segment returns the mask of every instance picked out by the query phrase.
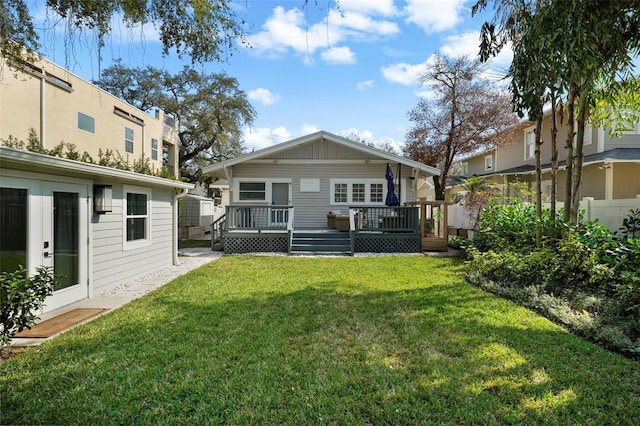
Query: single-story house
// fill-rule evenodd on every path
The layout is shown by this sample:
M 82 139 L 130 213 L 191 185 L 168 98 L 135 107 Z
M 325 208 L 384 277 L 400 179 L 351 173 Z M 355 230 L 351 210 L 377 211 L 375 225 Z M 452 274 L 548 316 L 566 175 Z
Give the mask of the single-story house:
M 321 131 L 204 167 L 203 172 L 215 178 L 227 180 L 230 188 L 230 199 L 222 229 L 222 246 L 226 253 L 240 253 L 269 251 L 295 253 L 330 253 L 351 254 L 359 252 L 419 252 L 421 248 L 420 240 L 419 207 L 406 205 L 417 200 L 417 181 L 439 174 L 439 170 L 383 150 L 326 132 Z M 391 183 L 400 205 L 386 205 Z M 389 180 L 386 176 L 387 167 L 394 173 Z
M 111 289 L 123 283 L 178 263 L 177 248 L 178 199 L 193 188 L 193 184 L 146 175 L 0 146 L 0 270 L 5 271 L 14 270 L 22 264 L 32 275 L 38 266 L 52 266 L 55 274 L 63 276 L 62 283 L 46 301 L 44 313 Z

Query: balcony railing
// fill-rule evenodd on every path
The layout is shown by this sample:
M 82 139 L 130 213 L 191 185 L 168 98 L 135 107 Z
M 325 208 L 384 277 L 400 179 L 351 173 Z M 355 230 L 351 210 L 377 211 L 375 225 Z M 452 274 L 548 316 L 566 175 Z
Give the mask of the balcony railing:
M 226 231 L 259 231 L 280 230 L 285 231 L 292 230 L 294 210 L 293 206 L 281 206 L 273 205 L 269 206 L 259 205 L 246 205 L 241 206 L 226 206 Z
M 419 209 L 416 207 L 391 207 L 351 206 L 350 210 L 353 214 L 350 216 L 354 217 L 354 224 L 352 228 L 359 232 L 364 231 L 399 232 L 419 232 Z

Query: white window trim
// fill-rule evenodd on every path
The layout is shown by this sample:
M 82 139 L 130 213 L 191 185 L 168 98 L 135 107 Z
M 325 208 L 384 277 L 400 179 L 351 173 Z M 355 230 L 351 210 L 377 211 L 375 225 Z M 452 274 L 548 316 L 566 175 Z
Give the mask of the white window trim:
M 524 159 L 527 160 L 535 158 L 535 126 L 533 126 L 526 129 L 525 128 L 524 135 Z M 529 134 L 533 134 L 533 151 L 531 156 L 527 155 L 529 154 L 528 149 L 528 136 Z
M 158 140 L 154 138 L 151 138 L 151 158 L 153 161 L 157 161 L 158 159 Z M 155 149 L 154 146 L 154 141 L 155 143 Z M 154 157 L 155 155 L 155 159 Z
M 125 153 L 129 153 L 133 154 L 135 151 L 135 133 L 134 129 L 127 127 L 125 127 L 124 134 L 125 150 L 124 148 Z M 127 130 L 131 131 L 132 138 L 131 140 L 127 139 Z M 127 142 L 131 141 L 131 149 L 133 150 L 129 151 L 127 149 Z
M 492 171 L 493 169 L 493 156 L 491 155 L 487 155 L 484 157 L 485 161 L 485 171 Z
M 592 132 L 593 128 L 589 125 L 585 125 L 584 133 L 583 146 L 587 146 L 592 144 L 593 139 L 592 136 Z M 573 141 L 573 147 L 575 148 L 577 144 L 577 127 L 576 125 Z
M 257 178 L 237 178 L 233 180 L 233 202 L 238 204 L 257 205 L 263 205 L 261 204 L 270 205 L 272 198 L 272 183 L 289 183 L 289 193 L 288 198 L 292 201 L 292 190 L 291 179 Z M 265 183 L 265 200 L 239 200 L 240 192 L 240 182 L 246 182 Z
M 151 203 L 152 191 L 150 188 L 127 185 L 123 185 L 123 208 L 122 213 L 123 219 L 122 221 L 123 251 L 131 250 L 140 248 L 150 246 L 152 242 L 151 227 L 152 216 Z M 131 241 L 127 241 L 127 194 L 130 193 L 145 194 L 147 197 L 147 211 L 145 225 L 145 239 Z
M 330 197 L 329 199 L 330 205 L 335 205 L 346 206 L 350 205 L 367 206 L 367 205 L 374 206 L 383 206 L 386 199 L 387 193 L 386 179 L 342 179 L 337 178 L 333 179 L 330 179 Z M 335 202 L 335 184 L 347 184 L 347 202 Z M 353 184 L 365 184 L 365 202 L 353 202 Z M 383 192 L 381 202 L 371 202 L 371 184 L 382 184 Z

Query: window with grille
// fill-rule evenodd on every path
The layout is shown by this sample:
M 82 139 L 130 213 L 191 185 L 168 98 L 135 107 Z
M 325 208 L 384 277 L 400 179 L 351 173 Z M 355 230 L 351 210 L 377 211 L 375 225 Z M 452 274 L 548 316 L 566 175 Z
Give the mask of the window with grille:
M 129 153 L 133 153 L 134 151 L 134 133 L 133 129 L 132 129 L 125 127 L 125 152 Z

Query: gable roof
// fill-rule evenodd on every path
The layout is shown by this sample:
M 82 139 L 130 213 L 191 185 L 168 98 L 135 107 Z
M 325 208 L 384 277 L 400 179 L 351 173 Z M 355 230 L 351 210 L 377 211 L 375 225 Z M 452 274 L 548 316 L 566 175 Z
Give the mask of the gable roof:
M 242 163 L 267 157 L 276 153 L 282 152 L 302 145 L 320 140 L 326 140 L 379 158 L 390 162 L 399 163 L 414 168 L 427 175 L 440 175 L 440 170 L 395 154 L 372 147 L 360 142 L 355 141 L 324 131 L 314 133 L 294 139 L 259 150 L 217 163 L 203 167 L 203 173 L 215 175 L 219 171 L 233 166 Z

